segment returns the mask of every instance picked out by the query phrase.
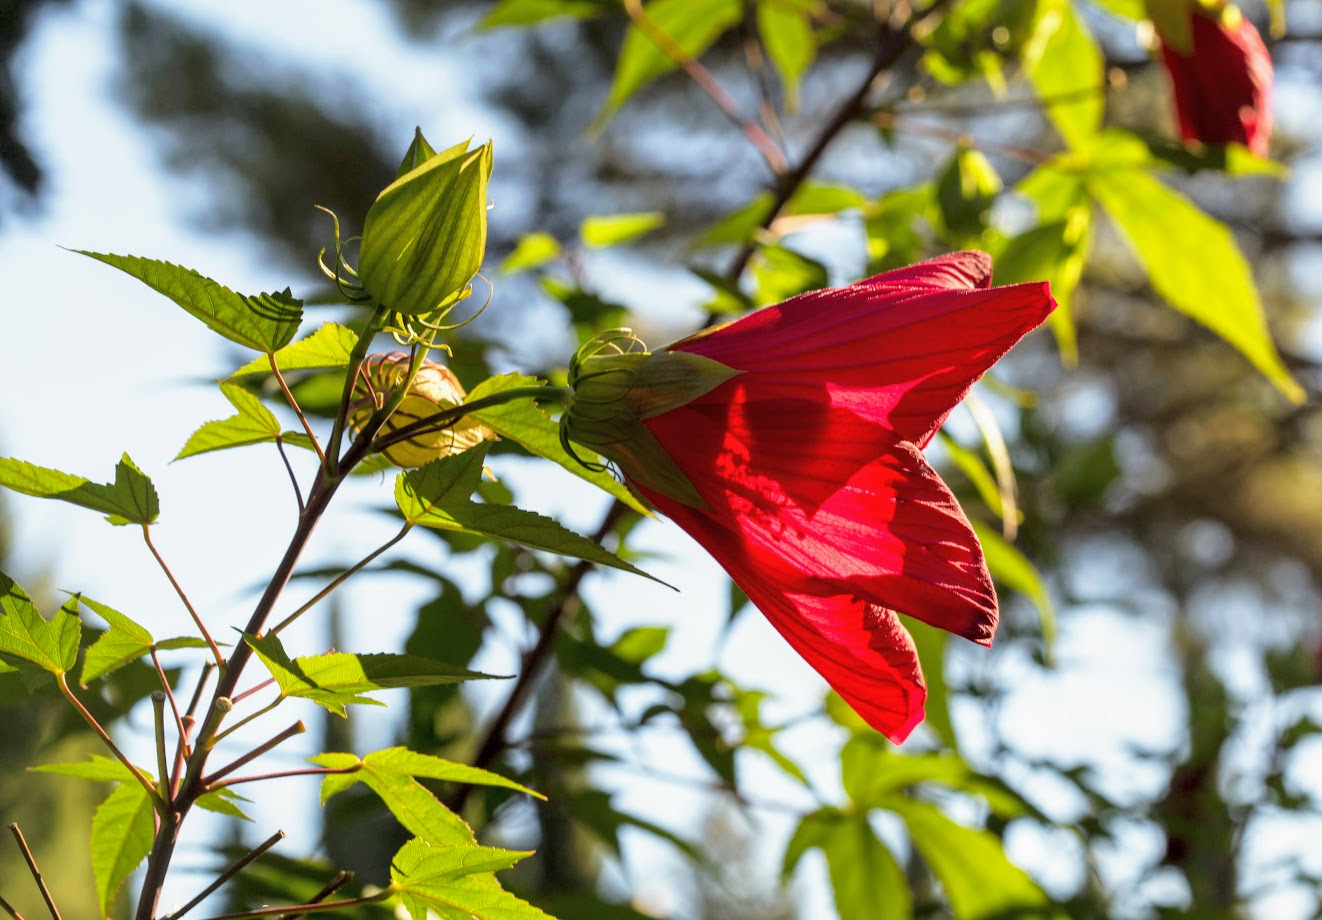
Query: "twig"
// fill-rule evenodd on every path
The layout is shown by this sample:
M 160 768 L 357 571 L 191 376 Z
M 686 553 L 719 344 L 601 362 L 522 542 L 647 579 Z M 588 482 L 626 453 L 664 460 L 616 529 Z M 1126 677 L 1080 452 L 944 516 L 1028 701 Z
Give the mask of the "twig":
M 295 473 L 286 451 L 282 437 L 277 436 L 275 443 L 279 454 L 290 479 L 295 495 L 298 509 L 301 513 L 304 507 L 304 502 L 301 490 Z
M 340 870 L 329 883 L 309 899 L 306 903 L 313 904 L 320 903 L 332 894 L 349 883 L 353 878 L 353 873 L 345 870 Z M 279 920 L 296 920 L 303 915 L 303 911 L 280 916 Z
M 158 765 L 158 781 L 160 794 L 163 800 L 168 799 L 169 795 L 170 781 L 166 747 L 164 710 L 165 706 L 165 694 L 160 690 L 152 692 L 151 698 L 153 709 L 153 718 L 155 734 L 155 742 Z
M 186 716 L 190 718 L 194 716 L 201 699 L 201 697 L 211 673 L 215 670 L 215 666 L 213 662 L 206 662 L 204 665 L 188 707 L 186 711 Z
M 169 702 L 178 733 L 182 744 L 185 734 L 185 730 L 180 712 L 171 686 L 158 657 L 157 651 L 153 646 L 150 655 L 162 684 L 163 691 Z
M 643 8 L 640 0 L 625 0 L 624 5 L 627 14 L 641 32 L 694 81 L 711 99 L 733 124 L 739 128 L 759 152 L 773 173 L 780 176 L 787 170 L 788 164 L 783 153 L 759 123 L 745 118 L 739 113 L 737 103 L 715 78 L 713 74 L 656 24 Z
M 143 524 L 142 529 L 144 541 L 194 621 L 202 636 L 210 648 L 217 666 L 223 669 L 225 660 L 216 643 L 203 623 L 199 615 L 161 555 L 155 547 L 151 539 L 149 525 Z
M 18 846 L 37 885 L 49 912 L 53 920 L 62 920 L 60 913 L 47 886 L 31 851 L 27 844 L 17 823 L 10 823 L 9 828 L 16 840 Z
M 360 763 L 349 767 L 335 768 L 307 768 L 240 777 L 209 784 L 209 792 L 235 785 L 252 782 L 283 778 L 306 776 L 321 776 L 352 773 L 357 772 L 362 768 Z
M 164 813 L 166 804 L 153 784 L 143 772 L 127 758 L 96 719 L 76 697 L 68 685 L 65 674 L 61 673 L 56 675 L 57 683 L 62 694 L 75 707 L 86 722 L 97 734 L 113 755 L 125 765 L 148 793 L 158 813 Z
M 242 920 L 242 918 L 277 917 L 294 910 L 294 915 L 334 910 L 380 902 L 396 894 L 392 886 L 375 894 L 371 895 L 331 902 L 308 903 L 266 908 L 214 916 L 205 920 Z
M 407 522 L 396 535 L 335 578 L 313 597 L 268 631 L 268 635 L 275 635 L 291 624 L 355 574 L 403 539 L 414 526 Z
M 279 829 L 277 832 L 226 869 L 200 893 L 178 910 L 167 915 L 163 920 L 177 920 L 199 904 L 212 893 L 275 845 L 287 835 Z
M 592 566 L 586 562 L 579 562 L 572 567 L 561 589 L 559 602 L 542 623 L 536 642 L 523 658 L 521 671 L 504 705 L 487 727 L 482 741 L 472 761 L 473 766 L 481 768 L 487 767 L 506 746 L 505 732 L 540 673 L 551 649 L 559 627 L 577 595 L 579 584 Z M 608 535 L 628 508 L 623 503 L 616 501 L 611 506 L 591 538 L 593 542 L 599 543 Z M 447 804 L 456 813 L 462 811 L 473 786 L 464 784 L 458 786 Z
M 215 735 L 212 740 L 213 745 L 249 723 L 273 710 L 286 699 L 282 694 L 271 703 L 237 721 L 224 730 Z
M 246 690 L 234 695 L 231 699 L 236 705 L 247 697 L 277 683 L 274 678 L 269 678 L 261 682 Z
M 290 738 L 306 732 L 306 725 L 300 720 L 280 733 L 209 776 L 203 777 L 201 782 L 204 787 L 210 787 L 215 782 L 246 764 L 268 752 Z
M 877 111 L 868 116 L 873 123 L 880 127 L 892 128 L 902 133 L 941 140 L 952 144 L 968 146 L 984 151 L 999 154 L 1036 165 L 1050 162 L 1052 156 L 1030 148 L 1014 145 L 979 142 L 966 133 L 937 125 L 914 120 L 888 111 Z
M 24 920 L 21 914 L 1 896 L 0 899 L 0 910 L 3 910 L 13 920 Z
M 295 413 L 310 441 L 314 450 L 322 464 L 326 465 L 326 456 L 309 422 L 297 402 L 279 369 L 274 353 L 268 353 L 267 356 L 273 375 L 291 408 Z

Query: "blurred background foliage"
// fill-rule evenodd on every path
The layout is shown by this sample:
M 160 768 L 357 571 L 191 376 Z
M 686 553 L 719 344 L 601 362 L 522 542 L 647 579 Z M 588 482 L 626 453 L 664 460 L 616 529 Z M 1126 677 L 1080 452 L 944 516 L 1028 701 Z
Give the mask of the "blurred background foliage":
M 898 753 L 836 705 L 840 787 L 826 787 L 779 743 L 785 720 L 763 721 L 764 698 L 703 663 L 684 679 L 661 679 L 647 665 L 667 640 L 663 627 L 620 630 L 577 593 L 585 569 L 511 547 L 484 548 L 452 537 L 449 552 L 478 559 L 490 591 L 445 573 L 394 565 L 434 584 L 435 598 L 420 608 L 406 650 L 466 664 L 490 637 L 495 612 L 560 624 L 548 666 L 507 725 L 454 686 L 414 691 L 395 735 L 412 749 L 490 766 L 549 795 L 545 803 L 439 788 L 491 842 L 538 851 L 507 884 L 562 918 L 803 916 L 803 889 L 783 887 L 806 852 L 825 853 L 827 897 L 843 917 L 1322 917 L 1321 726 L 1322 414 L 1319 410 L 1322 197 L 1308 195 L 1322 135 L 1299 129 L 1322 104 L 1322 5 L 1290 0 L 1285 36 L 1269 40 L 1277 66 L 1280 125 L 1271 151 L 1293 174 L 1187 153 L 1176 146 L 1165 75 L 1135 37 L 1134 10 L 1121 2 L 1064 4 L 1099 42 L 1106 123 L 1146 139 L 1143 168 L 1229 226 L 1251 265 L 1282 360 L 1309 399 L 1292 404 L 1226 342 L 1167 305 L 1112 223 L 1080 198 L 1060 209 L 1031 177 L 1064 144 L 1018 63 L 1046 0 L 938 2 L 918 35 L 885 24 L 908 22 L 909 5 L 842 0 L 656 1 L 655 19 L 714 37 L 700 61 L 789 163 L 779 174 L 690 77 L 674 69 L 622 100 L 616 64 L 630 20 L 611 0 L 381 1 L 409 53 L 448 56 L 477 71 L 483 105 L 519 140 L 497 150 L 487 272 L 496 282 L 494 306 L 455 343 L 454 366 L 469 385 L 494 370 L 555 374 L 579 338 L 625 322 L 679 336 L 701 320 L 967 245 L 997 254 L 999 282 L 1050 276 L 1070 315 L 1017 350 L 933 454 L 984 534 L 1001 589 L 1004 624 L 990 653 L 915 627 L 932 690 L 927 726 Z M 376 191 L 393 173 L 411 128 L 384 120 L 371 95 L 334 67 L 298 66 L 244 46 L 242 38 L 165 0 L 118 5 L 115 93 L 165 165 L 198 191 L 190 217 L 211 229 L 246 233 L 315 291 L 308 259 L 329 237 L 318 202 L 357 228 Z M 324 849 L 305 860 L 269 857 L 226 890 L 234 911 L 314 889 L 337 867 L 379 884 L 404 834 L 374 796 L 341 795 L 327 811 Z M 36 747 L 86 744 L 63 713 L 26 704 L 0 720 L 0 813 L 34 827 L 18 803 L 52 816 L 42 846 L 73 849 L 91 803 L 83 786 L 20 778 Z M 89 0 L 9 0 L 0 11 L 0 167 L 7 178 L 0 223 L 43 200 L 42 151 L 24 142 L 22 46 L 40 14 Z M 620 807 L 629 744 L 601 744 L 601 733 L 669 732 L 706 764 L 705 815 L 687 825 Z M 1100 615 L 1152 638 L 1171 675 L 1153 706 L 1176 711 L 1181 730 L 1155 745 L 1089 743 L 1090 724 L 1145 720 L 1124 662 L 1088 642 Z M 622 840 L 648 834 L 687 857 L 667 899 L 646 898 L 619 869 Z M 658 273 L 688 277 L 688 320 L 650 309 L 635 317 L 603 291 L 628 288 L 632 271 L 641 289 Z M 816 805 L 780 805 L 744 777 L 749 758 L 775 763 Z M 1024 687 L 1042 694 L 1083 674 L 1089 703 L 1063 718 L 1038 714 Z M 783 863 L 768 862 L 759 840 L 768 813 L 792 830 Z M 582 254 L 600 243 L 625 245 L 609 279 L 594 277 Z M 616 514 L 599 534 L 628 558 L 634 516 Z M 352 723 L 327 720 L 327 750 L 356 749 Z M 655 212 L 661 218 L 583 227 L 590 216 Z M 732 593 L 729 610 L 686 610 L 686 616 L 745 616 Z M 767 222 L 770 196 L 791 194 L 789 207 Z M 0 868 L 8 893 L 18 865 L 7 852 Z M 363 47 L 388 70 L 391 49 Z M 795 174 L 824 137 L 823 155 Z M 435 86 L 437 108 L 455 101 Z

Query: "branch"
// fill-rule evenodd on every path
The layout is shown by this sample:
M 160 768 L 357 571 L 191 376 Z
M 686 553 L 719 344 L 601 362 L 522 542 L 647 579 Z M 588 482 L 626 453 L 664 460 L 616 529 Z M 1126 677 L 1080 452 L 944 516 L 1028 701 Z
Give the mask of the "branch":
M 151 540 L 149 525 L 143 524 L 142 529 L 145 543 L 168 579 L 186 608 L 209 647 L 212 653 L 217 666 L 223 669 L 225 665 L 225 660 L 216 643 L 205 626 L 196 610 Z
M 27 844 L 17 823 L 10 823 L 9 828 L 16 840 L 18 846 L 37 885 L 53 920 L 62 920 L 61 916 L 30 849 Z M 17 917 L 16 912 L 6 906 Z
M 214 916 L 206 920 L 242 920 L 242 918 L 254 918 L 289 915 L 291 911 L 296 916 L 300 914 L 334 910 L 380 902 L 385 900 L 395 894 L 393 887 L 389 887 L 373 895 L 331 902 L 310 902 L 298 905 L 289 905 L 281 907 L 273 907 Z
M 202 778 L 201 785 L 205 788 L 210 788 L 213 783 L 273 749 L 277 746 L 290 738 L 306 732 L 305 724 L 300 720 L 272 738 L 245 754 L 237 758 L 229 764 L 210 775 Z
M 164 814 L 167 805 L 157 790 L 145 774 L 127 758 L 96 719 L 76 697 L 68 686 L 66 676 L 61 673 L 56 675 L 60 691 L 71 704 L 75 707 L 86 722 L 92 728 L 115 757 L 130 770 L 133 775 L 148 793 L 157 812 Z M 16 829 L 17 825 L 11 825 L 11 829 Z
M 222 872 L 215 880 L 190 901 L 178 910 L 166 916 L 163 920 L 176 920 L 198 905 L 212 893 L 275 845 L 287 835 L 279 829 L 277 832 Z
M 341 870 L 331 880 L 331 881 L 314 895 L 308 899 L 307 904 L 316 904 L 322 902 L 332 894 L 349 883 L 354 877 L 352 872 Z M 297 920 L 305 912 L 298 912 L 279 916 L 278 920 Z
M 295 412 L 316 453 L 324 468 L 326 464 L 326 456 L 308 420 L 298 404 L 279 369 L 274 353 L 268 353 L 267 356 L 273 375 L 291 408 Z

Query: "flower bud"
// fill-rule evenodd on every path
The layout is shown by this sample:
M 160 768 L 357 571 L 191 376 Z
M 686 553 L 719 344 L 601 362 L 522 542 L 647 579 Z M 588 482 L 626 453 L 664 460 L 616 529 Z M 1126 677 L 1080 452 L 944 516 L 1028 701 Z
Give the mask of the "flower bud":
M 469 152 L 468 141 L 429 156 L 430 148 L 418 134 L 404 165 L 420 160 L 382 191 L 366 216 L 357 275 L 366 292 L 391 311 L 410 316 L 436 313 L 463 297 L 481 265 L 487 237 L 487 186 L 492 164 L 491 143 Z
M 432 361 L 425 361 L 420 367 L 408 392 L 380 430 L 380 435 L 389 435 L 416 422 L 462 404 L 468 395 L 450 368 Z M 419 433 L 386 449 L 383 453 L 388 460 L 402 468 L 417 468 L 436 458 L 460 453 L 494 436 L 492 431 L 469 416 L 464 416 L 447 428 Z M 405 380 L 409 366 L 409 354 L 397 352 L 390 354 L 373 354 L 364 363 L 356 383 L 348 421 L 354 431 L 361 431 L 373 414 Z
M 573 441 L 616 463 L 627 479 L 691 507 L 705 508 L 706 504 L 691 482 L 643 422 L 695 400 L 740 373 L 712 359 L 690 353 L 665 351 L 656 353 L 592 354 L 586 357 L 577 356 L 570 366 L 569 382 L 574 398 L 562 417 L 562 441 Z

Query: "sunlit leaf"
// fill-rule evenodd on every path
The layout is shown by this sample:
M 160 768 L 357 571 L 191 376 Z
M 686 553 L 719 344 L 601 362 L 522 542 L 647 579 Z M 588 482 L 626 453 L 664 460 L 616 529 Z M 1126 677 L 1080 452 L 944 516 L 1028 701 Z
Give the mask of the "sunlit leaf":
M 825 808 L 804 816 L 790 839 L 784 861 L 783 870 L 787 876 L 807 849 L 820 848 L 826 857 L 836 909 L 842 918 L 871 917 L 904 920 L 912 916 L 912 905 L 907 878 L 893 856 L 877 837 L 864 814 L 844 814 L 835 809 Z
M 585 246 L 591 248 L 605 248 L 633 241 L 665 223 L 665 215 L 658 211 L 619 214 L 604 216 L 593 216 L 585 218 L 580 225 L 580 239 Z
M 160 514 L 157 493 L 149 478 L 136 467 L 126 453 L 117 464 L 114 483 L 98 484 L 81 477 L 10 458 L 0 458 L 0 485 L 25 494 L 45 498 L 53 498 L 106 514 L 109 522 L 115 525 L 153 523 Z
M 358 336 L 353 330 L 337 323 L 326 323 L 307 337 L 291 343 L 276 351 L 274 356 L 281 372 L 294 370 L 329 369 L 347 367 L 353 347 L 357 344 Z M 252 374 L 271 374 L 270 359 L 263 355 L 234 371 L 231 378 Z
M 222 788 L 204 794 L 198 797 L 196 804 L 199 808 L 238 819 L 248 821 L 253 820 L 238 806 L 237 801 L 250 801 L 229 788 Z
M 228 340 L 264 352 L 272 352 L 289 343 L 297 331 L 302 317 L 302 301 L 292 296 L 289 289 L 275 294 L 241 295 L 195 271 L 167 262 L 144 258 L 79 251 L 84 254 L 126 272 L 164 295 Z
M 181 459 L 203 453 L 277 440 L 281 434 L 281 427 L 275 416 L 256 396 L 237 384 L 223 382 L 218 385 L 226 398 L 239 413 L 226 419 L 205 423 L 192 434 L 175 459 Z
M 505 26 L 528 26 L 559 17 L 582 18 L 599 14 L 617 6 L 616 0 L 500 0 L 488 13 L 479 25 L 480 29 L 490 29 Z
M 1084 22 L 1068 1 L 1046 5 L 1032 44 L 1041 49 L 1029 56 L 1028 72 L 1042 106 L 1069 147 L 1084 147 L 1100 129 L 1105 99 L 1105 63 L 1100 49 Z
M 109 624 L 110 628 L 99 636 L 85 653 L 80 682 L 84 687 L 91 681 L 112 672 L 149 652 L 154 642 L 152 635 L 143 627 L 122 613 L 89 598 L 75 595 L 75 599 L 94 612 Z
M 116 893 L 124 881 L 150 852 L 154 833 L 151 801 L 145 789 L 136 781 L 123 781 L 96 810 L 92 824 L 90 841 L 92 866 L 102 913 L 108 912 Z
M 513 250 L 500 265 L 499 271 L 504 274 L 513 274 L 529 269 L 538 267 L 559 256 L 561 248 L 557 240 L 546 232 L 533 232 L 521 237 Z
M 430 910 L 445 918 L 474 918 L 478 920 L 550 920 L 547 914 L 500 888 L 492 873 L 512 866 L 531 853 L 501 850 L 473 845 L 431 846 L 418 838 L 405 844 L 395 856 L 391 866 L 392 888 L 399 893 L 401 901 L 413 920 L 426 920 Z
M 779 74 L 786 93 L 787 107 L 791 110 L 796 109 L 800 82 L 812 63 L 817 49 L 817 43 L 810 19 L 810 12 L 814 4 L 803 0 L 759 0 L 756 9 L 758 31 L 768 56 Z
M 87 761 L 70 762 L 35 765 L 28 768 L 30 771 L 60 775 L 102 782 L 116 782 L 138 784 L 138 779 L 121 760 L 92 753 Z
M 0 618 L 0 653 L 11 655 L 34 664 L 46 671 L 59 675 L 69 672 L 76 663 L 82 623 L 77 616 L 77 599 L 66 602 L 50 621 L 45 620 L 24 590 L 4 573 L 0 572 Z

